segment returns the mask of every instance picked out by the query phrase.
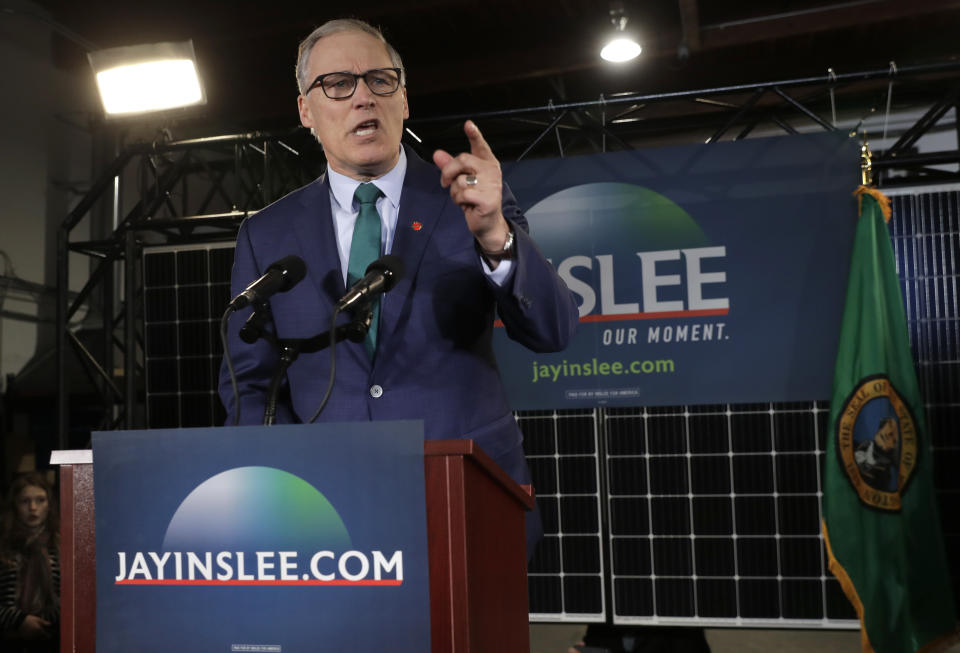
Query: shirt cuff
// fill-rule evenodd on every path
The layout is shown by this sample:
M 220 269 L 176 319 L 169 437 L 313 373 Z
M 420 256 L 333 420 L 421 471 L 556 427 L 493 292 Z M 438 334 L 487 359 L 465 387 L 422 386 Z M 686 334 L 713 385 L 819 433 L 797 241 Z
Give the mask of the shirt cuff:
M 485 258 L 481 255 L 479 255 L 480 260 L 485 274 L 492 282 L 498 286 L 503 286 L 511 278 L 514 267 L 514 260 L 505 258 L 499 261 L 496 269 L 491 269 Z

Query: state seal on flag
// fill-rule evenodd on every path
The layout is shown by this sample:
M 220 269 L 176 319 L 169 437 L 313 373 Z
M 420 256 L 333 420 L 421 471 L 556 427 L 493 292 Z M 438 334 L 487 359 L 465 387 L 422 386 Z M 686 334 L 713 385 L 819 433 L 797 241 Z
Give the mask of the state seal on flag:
M 910 408 L 886 376 L 876 375 L 861 379 L 845 402 L 838 416 L 835 431 L 837 455 L 848 479 L 864 504 L 877 509 L 896 512 L 900 510 L 902 496 L 916 467 L 918 454 L 916 424 Z

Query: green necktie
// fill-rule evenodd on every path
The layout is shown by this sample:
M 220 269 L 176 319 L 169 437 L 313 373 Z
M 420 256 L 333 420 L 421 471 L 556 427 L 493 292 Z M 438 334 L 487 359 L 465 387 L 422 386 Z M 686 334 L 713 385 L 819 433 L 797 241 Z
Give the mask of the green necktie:
M 368 266 L 380 256 L 381 236 L 381 219 L 376 207 L 376 201 L 382 194 L 379 188 L 371 183 L 361 183 L 355 191 L 354 199 L 360 206 L 359 213 L 355 223 L 349 258 L 347 276 L 347 288 L 350 288 L 364 277 Z M 372 361 L 375 351 L 379 319 L 380 297 L 372 302 L 373 316 L 370 328 L 366 334 L 365 347 Z

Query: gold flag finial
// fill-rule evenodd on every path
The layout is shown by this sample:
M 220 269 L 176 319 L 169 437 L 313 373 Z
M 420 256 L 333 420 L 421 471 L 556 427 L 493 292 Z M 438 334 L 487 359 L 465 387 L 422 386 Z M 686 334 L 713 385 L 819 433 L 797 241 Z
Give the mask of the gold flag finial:
M 861 147 L 861 155 L 860 159 L 861 165 L 861 183 L 865 186 L 870 186 L 873 184 L 872 171 L 872 154 L 868 142 L 864 140 Z

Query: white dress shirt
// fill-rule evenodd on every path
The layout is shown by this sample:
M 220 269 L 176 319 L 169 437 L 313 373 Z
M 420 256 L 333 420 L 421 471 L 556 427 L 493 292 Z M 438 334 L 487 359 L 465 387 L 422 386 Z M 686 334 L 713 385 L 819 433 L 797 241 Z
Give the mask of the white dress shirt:
M 341 266 L 342 276 L 346 285 L 349 257 L 355 222 L 359 213 L 359 204 L 354 202 L 354 193 L 361 182 L 336 172 L 328 166 L 327 174 L 330 187 L 331 210 Z M 397 164 L 388 172 L 372 181 L 380 190 L 382 194 L 377 200 L 376 207 L 381 219 L 381 252 L 385 254 L 391 253 L 394 236 L 396 232 L 400 202 L 407 165 L 405 151 L 401 148 Z M 485 273 L 496 285 L 502 285 L 509 278 L 513 262 L 509 259 L 503 259 L 493 271 L 486 261 L 478 254 Z

